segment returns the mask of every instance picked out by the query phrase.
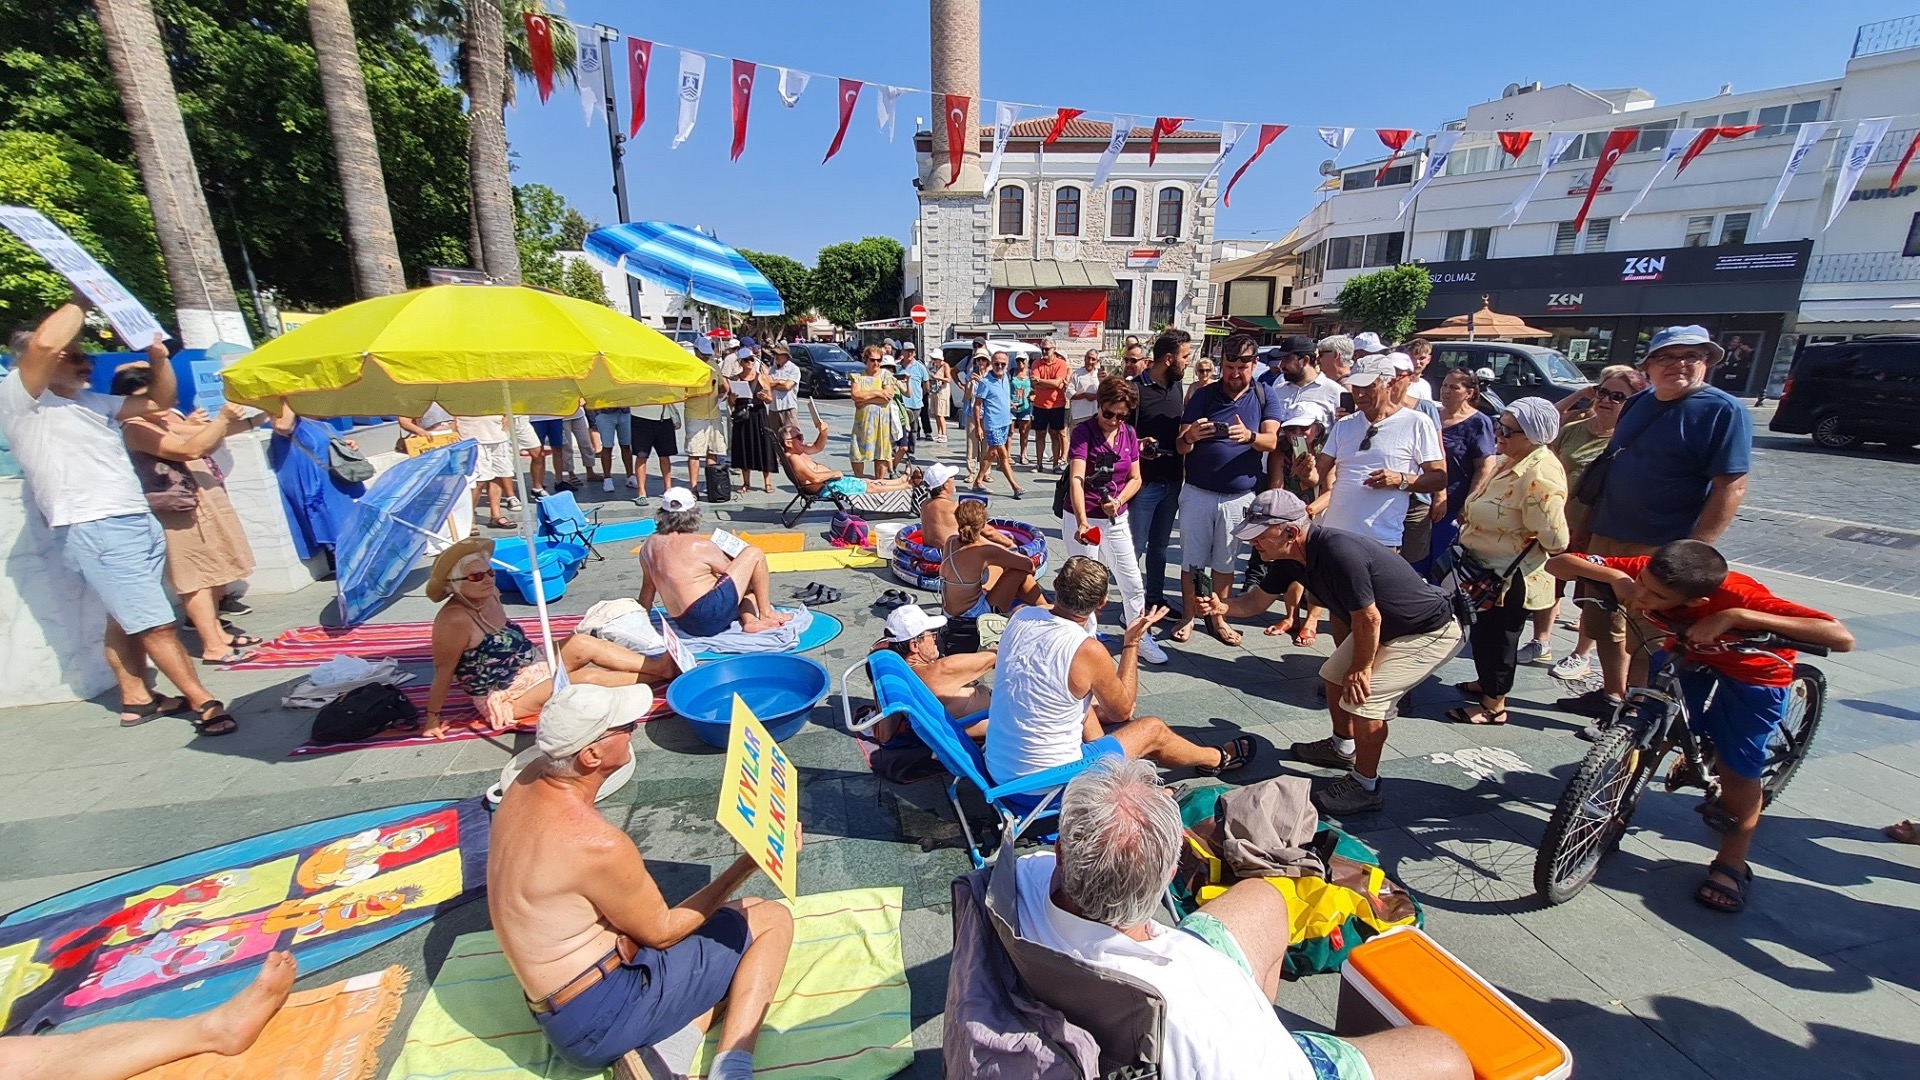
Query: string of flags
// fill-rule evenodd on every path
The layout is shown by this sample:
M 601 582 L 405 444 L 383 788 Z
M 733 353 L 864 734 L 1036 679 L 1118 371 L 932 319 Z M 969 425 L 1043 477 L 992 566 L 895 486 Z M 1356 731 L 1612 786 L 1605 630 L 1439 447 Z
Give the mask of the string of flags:
M 745 151 L 754 86 L 762 68 L 775 73 L 778 100 L 787 110 L 795 107 L 816 73 L 677 48 L 677 122 L 670 148 L 678 149 L 693 133 L 704 92 L 709 57 L 729 64 L 732 132 L 729 157 L 737 162 Z M 878 129 L 894 142 L 900 96 L 925 94 L 940 103 L 947 138 L 949 182 L 958 179 L 968 145 L 967 119 L 974 103 L 969 95 L 933 92 L 843 77 L 819 76 L 837 83 L 838 123 L 821 164 L 841 151 L 862 93 L 873 88 Z M 1511 229 L 1549 172 L 1588 131 L 1532 130 L 1483 132 L 1443 129 L 1429 137 L 1425 166 L 1399 204 L 1398 220 L 1446 165 L 1462 136 L 1494 134 L 1500 151 L 1516 164 L 1542 134 L 1546 138 L 1534 178 L 1501 216 Z M 1674 161 L 1676 179 L 1714 141 L 1739 139 L 1762 129 L 1762 124 L 1671 129 L 1659 165 L 1619 217 L 1630 217 Z M 1850 136 L 1825 228 L 1836 220 L 1895 121 L 1916 116 L 1860 119 Z M 993 142 L 986 177 L 987 190 L 995 185 L 1012 128 L 1026 111 L 1054 115 L 1041 147 L 1053 146 L 1086 110 L 997 100 L 994 104 Z M 1149 128 L 1148 164 L 1156 163 L 1162 139 L 1195 124 L 1219 127 L 1220 147 L 1200 187 L 1212 182 L 1255 124 L 1157 115 Z M 591 126 L 603 103 L 595 84 L 608 60 L 597 28 L 576 26 L 576 73 L 585 121 Z M 656 42 L 623 35 L 629 87 L 627 138 L 637 137 L 647 119 L 647 88 Z M 523 15 L 538 98 L 545 105 L 554 91 L 553 15 L 529 12 Z M 1838 122 L 1830 120 L 1779 126 L 1797 128 L 1795 141 L 1759 224 L 1765 229 L 1812 149 Z M 1636 126 L 1609 130 L 1593 168 L 1573 227 L 1582 228 L 1605 179 L 1621 156 L 1631 151 L 1643 130 Z M 1112 113 L 1110 138 L 1096 165 L 1091 187 L 1103 185 L 1141 116 Z M 1233 188 L 1290 125 L 1261 123 L 1251 151 L 1229 178 L 1220 201 L 1230 207 Z M 1389 154 L 1373 177 L 1379 184 L 1420 132 L 1412 128 L 1376 128 L 1373 133 Z M 1338 156 L 1350 145 L 1356 127 L 1315 127 L 1316 136 Z M 1886 189 L 1896 189 L 1920 148 L 1920 130 L 1915 130 L 1898 161 Z

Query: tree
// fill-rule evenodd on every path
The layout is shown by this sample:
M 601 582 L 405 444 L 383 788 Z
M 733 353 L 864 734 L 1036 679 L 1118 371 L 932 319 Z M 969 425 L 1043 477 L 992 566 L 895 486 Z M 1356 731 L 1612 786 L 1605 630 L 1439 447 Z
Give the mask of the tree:
M 587 230 L 586 219 L 557 192 L 542 184 L 527 184 L 514 188 L 516 215 L 516 243 L 525 283 L 611 307 L 602 279 L 593 267 L 580 259 L 564 259 L 559 252 L 578 250 L 578 239 Z
M 134 172 L 62 136 L 29 132 L 0 132 L 0 204 L 29 206 L 40 211 L 98 259 L 137 298 L 157 311 L 170 307 L 171 297 L 155 234 L 151 211 Z M 0 325 L 11 327 L 34 321 L 69 297 L 71 284 L 31 249 L 0 230 Z
M 737 249 L 744 258 L 765 276 L 780 294 L 786 310 L 782 320 L 790 322 L 802 319 L 811 306 L 810 285 L 812 272 L 802 263 L 783 255 L 743 249 Z
M 325 101 L 342 191 L 348 251 L 351 257 L 357 294 L 362 298 L 404 292 L 405 282 L 363 76 L 354 26 L 347 0 L 306 0 L 320 87 Z
M 609 307 L 613 306 L 605 289 L 604 280 L 594 267 L 580 256 L 564 260 L 565 265 L 561 291 L 572 297 Z
M 599 223 L 589 220 L 575 208 L 568 206 L 563 212 L 559 226 L 559 245 L 561 250 L 583 250 L 585 238 L 589 233 L 601 227 Z
M 494 280 L 518 285 L 523 277 L 515 236 L 513 201 L 504 118 L 504 101 L 509 88 L 506 65 L 506 49 L 500 0 L 467 0 L 462 70 L 469 103 L 469 169 L 475 232 L 479 246 L 476 263 Z
M 837 325 L 848 328 L 860 321 L 891 317 L 897 314 L 903 281 L 904 248 L 890 237 L 866 237 L 859 241 L 837 244 L 822 248 L 810 279 L 809 294 L 814 311 Z
M 1348 278 L 1335 301 L 1342 320 L 1379 333 L 1385 341 L 1400 342 L 1413 335 L 1416 317 L 1425 307 L 1432 289 L 1432 283 L 1426 267 L 1415 265 L 1402 265 Z

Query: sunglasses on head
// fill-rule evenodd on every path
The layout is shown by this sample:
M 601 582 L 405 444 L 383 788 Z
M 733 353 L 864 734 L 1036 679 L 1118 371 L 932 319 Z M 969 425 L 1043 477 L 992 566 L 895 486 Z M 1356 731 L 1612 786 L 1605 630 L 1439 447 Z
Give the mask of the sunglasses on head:
M 1370 450 L 1372 441 L 1379 433 L 1379 426 L 1377 425 L 1370 425 L 1363 438 L 1357 447 L 1362 452 Z
M 1596 401 L 1603 400 L 1618 404 L 1623 403 L 1631 394 L 1615 390 L 1595 389 L 1594 394 Z

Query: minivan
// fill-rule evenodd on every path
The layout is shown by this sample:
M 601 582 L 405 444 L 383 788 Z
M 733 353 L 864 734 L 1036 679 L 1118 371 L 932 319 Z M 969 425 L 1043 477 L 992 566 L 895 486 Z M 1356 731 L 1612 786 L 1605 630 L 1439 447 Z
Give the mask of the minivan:
M 1556 350 L 1539 346 L 1499 341 L 1438 341 L 1433 343 L 1432 361 L 1423 376 L 1436 393 L 1444 377 L 1453 370 L 1466 369 L 1469 373 L 1489 368 L 1495 375 L 1489 388 L 1503 400 L 1509 402 L 1525 397 L 1539 397 L 1555 403 L 1590 384 L 1577 367 Z
M 1842 342 L 1808 344 L 1796 356 L 1769 427 L 1772 431 L 1791 434 L 1810 434 L 1817 445 L 1840 450 L 1872 441 L 1899 448 L 1911 448 L 1920 443 L 1920 335 L 1863 336 Z

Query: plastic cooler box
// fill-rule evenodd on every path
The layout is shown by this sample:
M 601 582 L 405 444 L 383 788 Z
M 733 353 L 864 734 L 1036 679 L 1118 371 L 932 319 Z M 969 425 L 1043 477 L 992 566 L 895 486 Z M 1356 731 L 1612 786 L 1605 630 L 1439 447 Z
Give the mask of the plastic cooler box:
M 1343 1036 L 1367 1035 L 1395 1027 L 1421 1025 L 1440 1029 L 1459 1043 L 1472 1063 L 1476 1080 L 1564 1080 L 1572 1074 L 1572 1057 L 1566 1045 L 1420 929 L 1405 927 L 1388 931 L 1352 950 L 1342 969 L 1335 1030 Z

